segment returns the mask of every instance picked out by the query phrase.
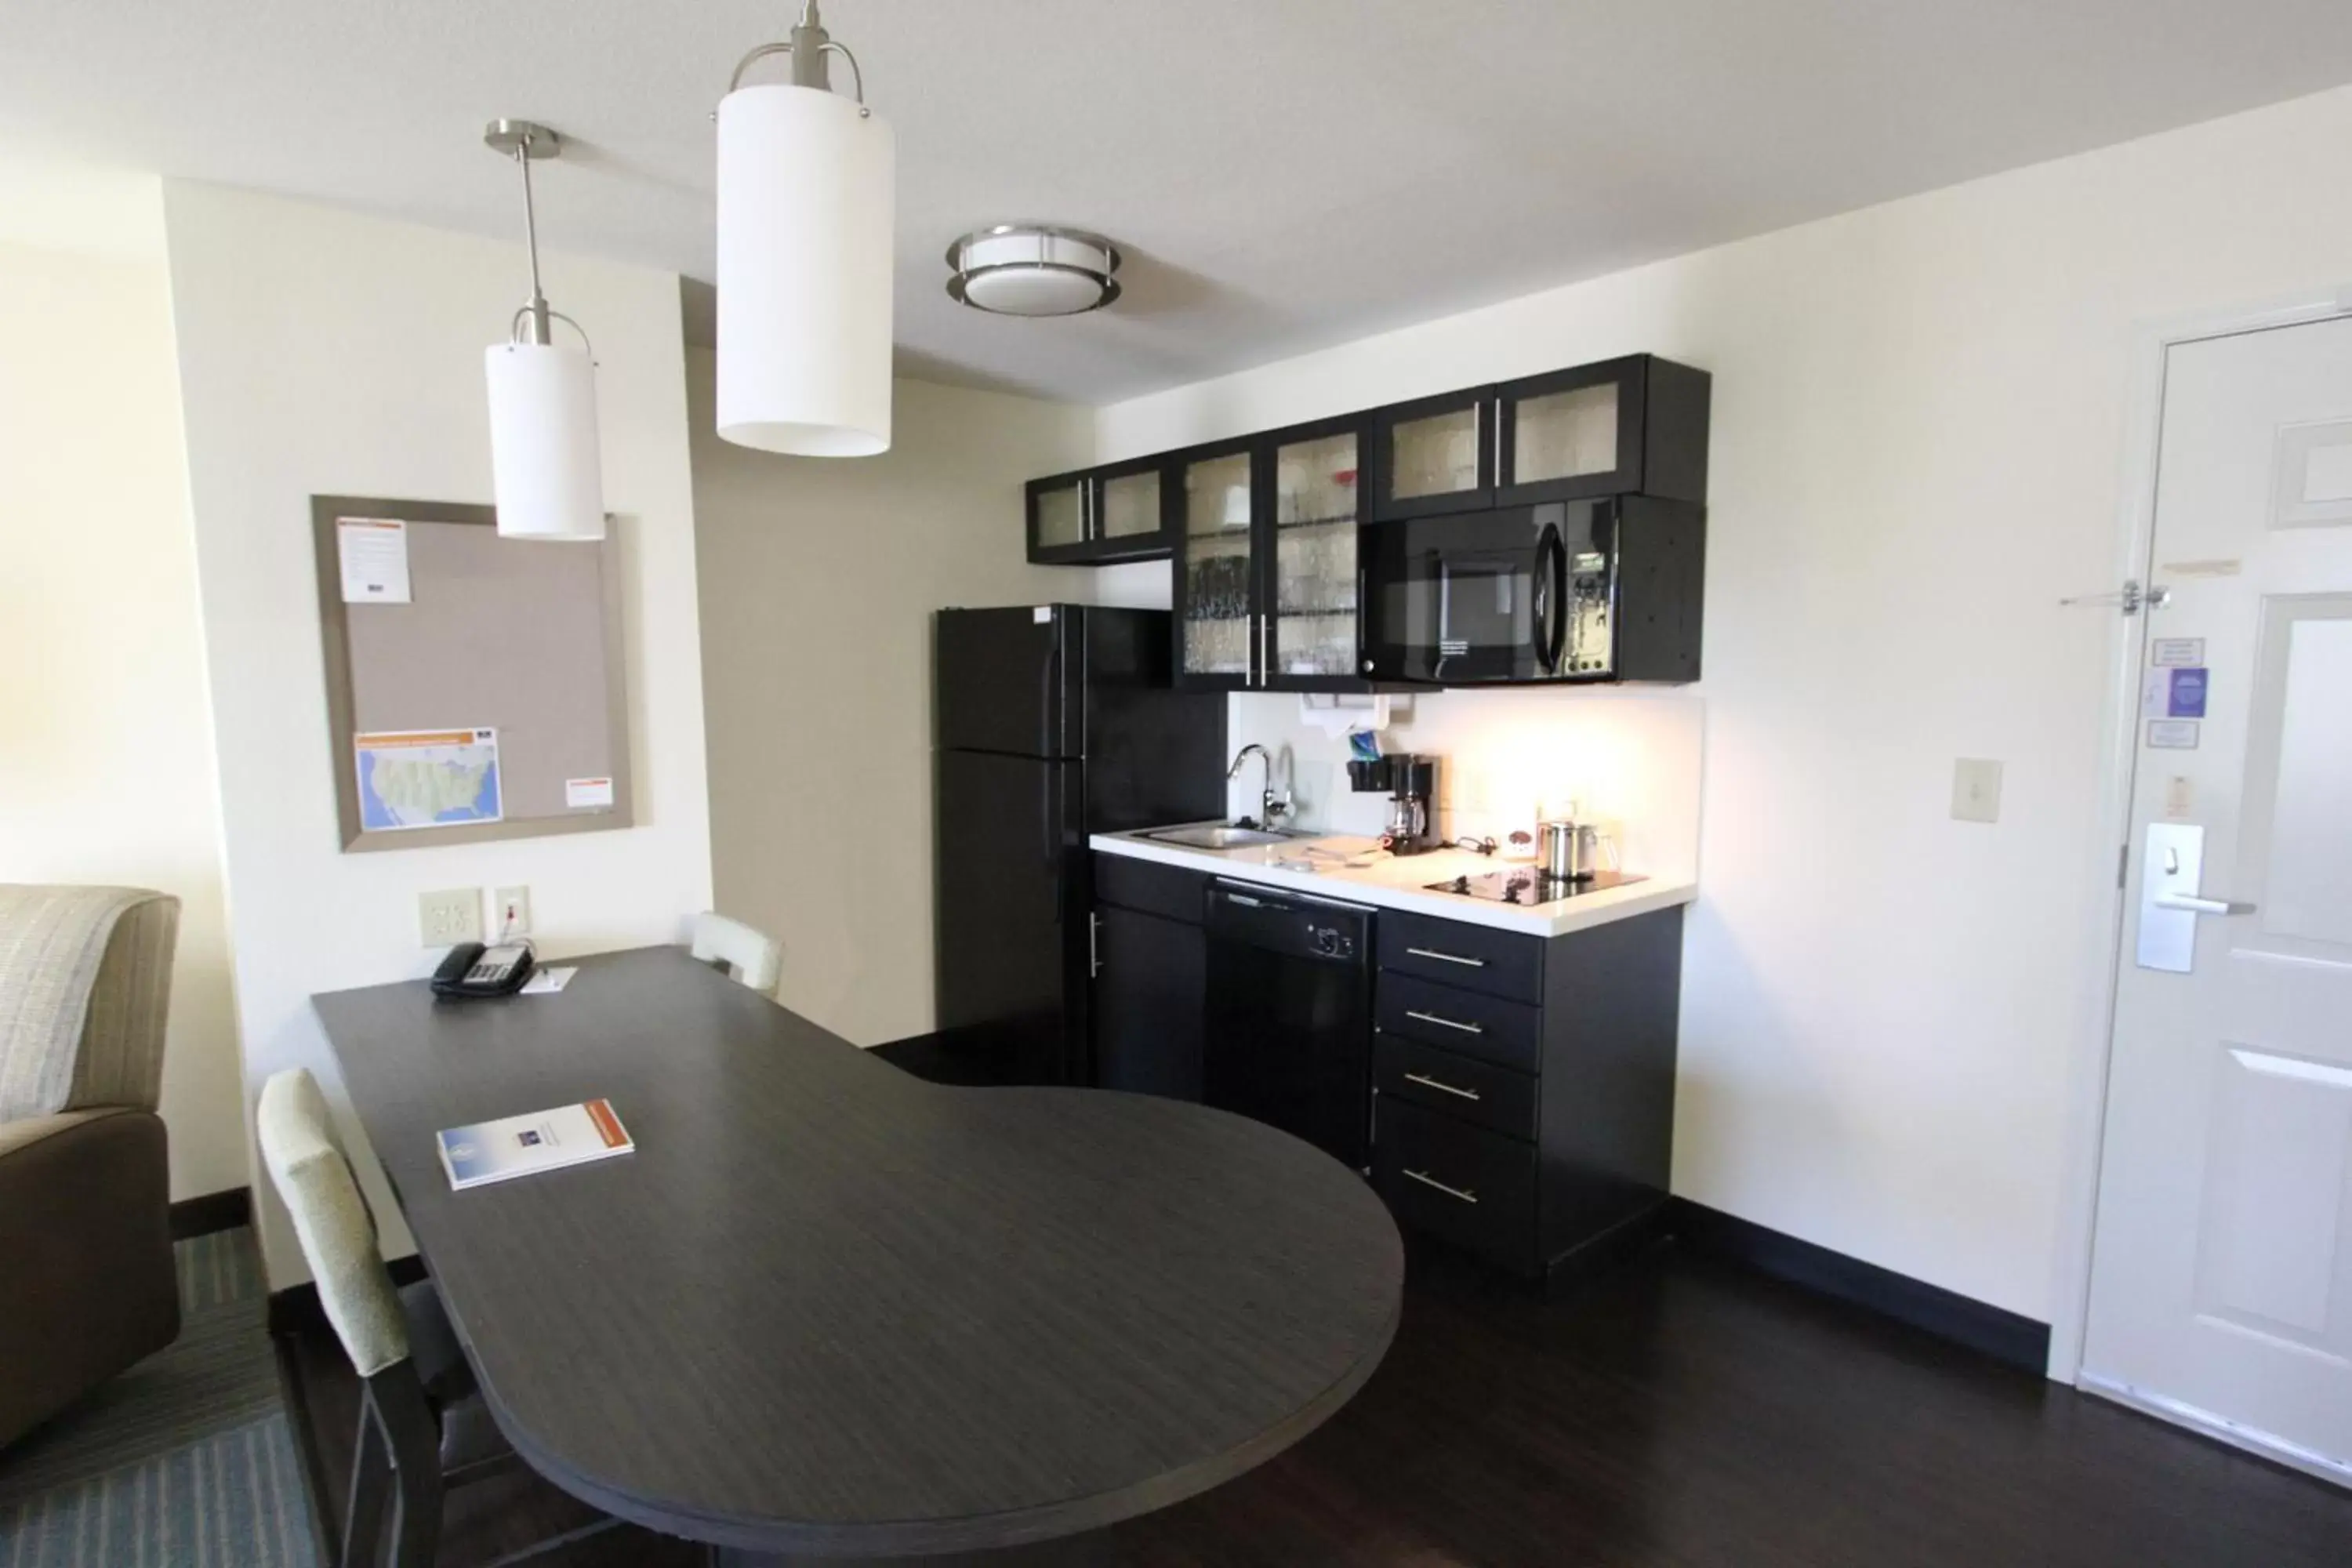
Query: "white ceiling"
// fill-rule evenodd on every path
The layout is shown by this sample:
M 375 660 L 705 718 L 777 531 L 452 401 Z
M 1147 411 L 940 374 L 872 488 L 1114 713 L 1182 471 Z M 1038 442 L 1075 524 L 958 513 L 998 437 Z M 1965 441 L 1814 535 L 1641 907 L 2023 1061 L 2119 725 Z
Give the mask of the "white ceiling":
M 1511 295 L 2352 80 L 2352 6 L 2336 0 L 833 0 L 824 20 L 864 63 L 869 100 L 899 137 L 898 336 L 908 370 L 1103 403 Z M 317 198 L 429 224 L 506 235 L 518 226 L 513 178 L 478 142 L 482 121 L 504 114 L 552 123 L 573 145 L 540 183 L 548 244 L 710 276 L 710 109 L 741 52 L 783 33 L 797 0 L 8 0 L 0 68 L 0 140 L 37 150 Z M 946 300 L 942 250 L 961 232 L 1021 217 L 1101 229 L 1127 249 L 1126 296 L 1110 312 L 1048 322 L 989 319 Z

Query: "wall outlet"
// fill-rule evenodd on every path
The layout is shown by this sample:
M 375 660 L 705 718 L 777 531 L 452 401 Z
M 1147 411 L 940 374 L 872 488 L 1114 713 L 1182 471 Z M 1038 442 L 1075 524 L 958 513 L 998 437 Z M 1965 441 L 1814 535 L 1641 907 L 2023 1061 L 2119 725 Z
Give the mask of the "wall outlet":
M 2003 765 L 2000 761 L 1965 758 L 1956 760 L 1950 815 L 1955 820 L 1992 824 L 1999 820 Z
M 444 947 L 461 942 L 479 942 L 482 939 L 482 912 L 479 889 L 471 888 L 426 892 L 419 896 L 420 941 L 425 947 Z
M 493 923 L 499 941 L 529 935 L 531 929 L 530 889 L 526 885 L 496 889 L 493 901 Z

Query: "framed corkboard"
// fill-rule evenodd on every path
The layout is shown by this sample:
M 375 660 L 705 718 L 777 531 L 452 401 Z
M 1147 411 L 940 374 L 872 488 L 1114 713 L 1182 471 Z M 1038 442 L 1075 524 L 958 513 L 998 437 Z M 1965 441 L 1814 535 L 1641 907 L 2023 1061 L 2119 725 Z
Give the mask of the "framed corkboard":
M 597 544 L 499 539 L 492 507 L 376 498 L 313 496 L 312 517 L 329 725 L 343 851 L 366 852 L 633 826 L 617 522 Z

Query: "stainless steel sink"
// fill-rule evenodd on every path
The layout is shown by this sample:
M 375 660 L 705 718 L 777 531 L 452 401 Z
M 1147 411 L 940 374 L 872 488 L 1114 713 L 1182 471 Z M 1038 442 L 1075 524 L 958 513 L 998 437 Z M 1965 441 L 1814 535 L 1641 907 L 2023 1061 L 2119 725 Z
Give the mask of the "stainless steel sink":
M 1197 848 L 1219 850 L 1286 843 L 1308 835 L 1223 824 L 1198 824 L 1146 832 L 1139 836 L 1148 839 Z

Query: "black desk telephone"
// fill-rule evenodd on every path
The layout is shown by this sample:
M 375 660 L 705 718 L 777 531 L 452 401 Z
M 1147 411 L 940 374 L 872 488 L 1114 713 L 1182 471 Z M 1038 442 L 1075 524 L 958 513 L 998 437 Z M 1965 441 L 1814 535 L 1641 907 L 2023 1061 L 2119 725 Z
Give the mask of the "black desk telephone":
M 431 989 L 438 995 L 460 999 L 500 996 L 514 994 L 530 979 L 534 968 L 533 952 L 527 943 L 505 943 L 488 949 L 477 942 L 454 945 L 431 978 Z

